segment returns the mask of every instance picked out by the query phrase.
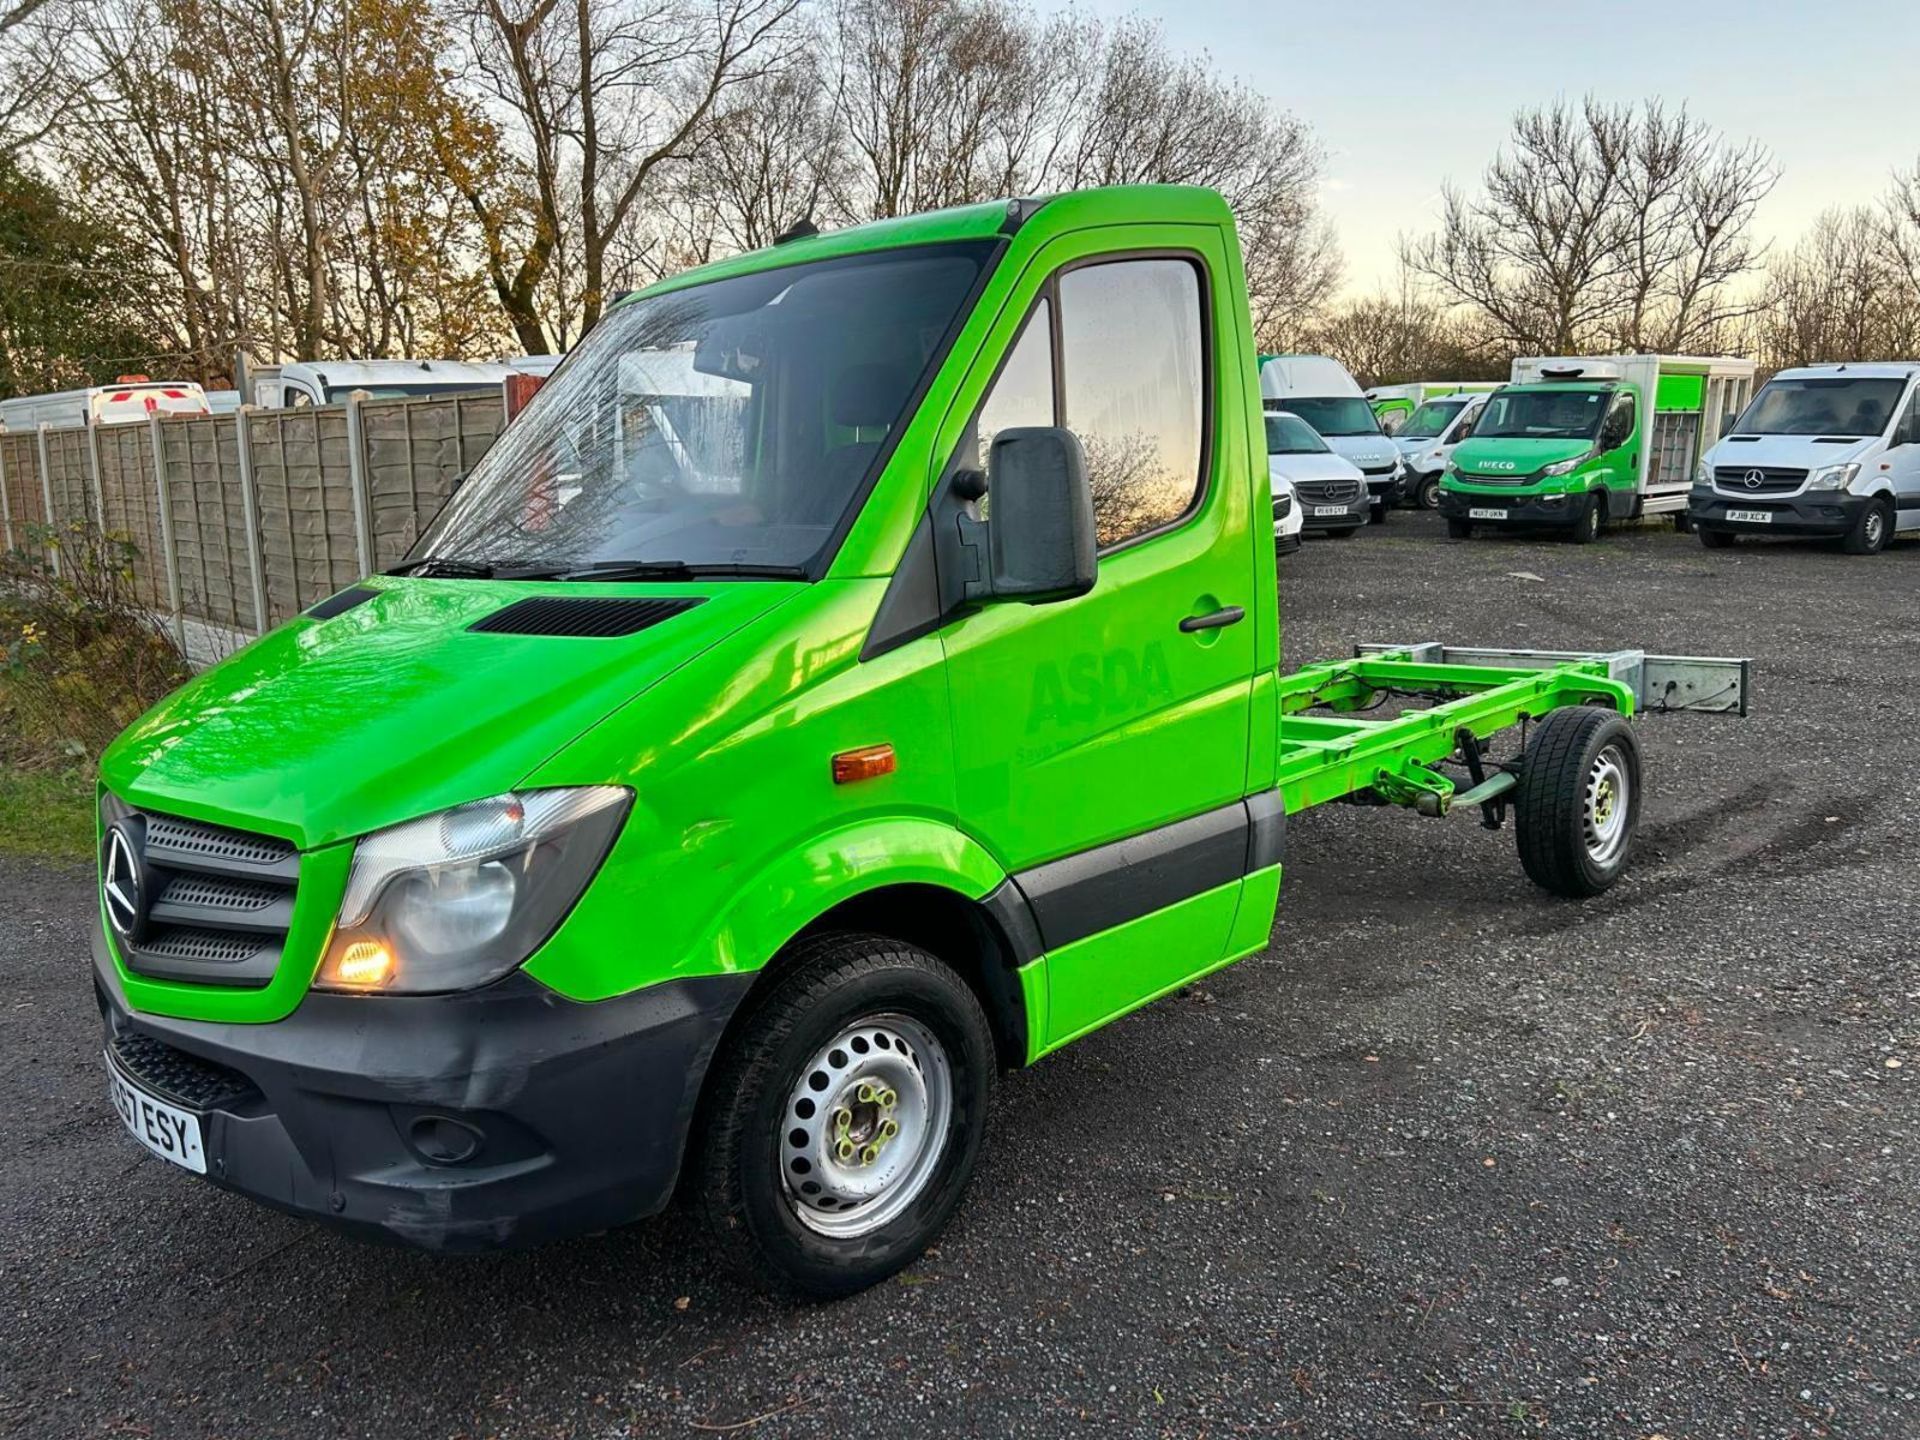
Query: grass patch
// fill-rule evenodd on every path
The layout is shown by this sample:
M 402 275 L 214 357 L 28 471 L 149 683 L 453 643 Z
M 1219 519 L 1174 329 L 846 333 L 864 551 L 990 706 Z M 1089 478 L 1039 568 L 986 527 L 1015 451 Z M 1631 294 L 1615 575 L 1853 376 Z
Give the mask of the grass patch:
M 91 856 L 94 842 L 93 783 L 76 773 L 23 772 L 0 769 L 0 854 L 58 860 L 85 860 Z

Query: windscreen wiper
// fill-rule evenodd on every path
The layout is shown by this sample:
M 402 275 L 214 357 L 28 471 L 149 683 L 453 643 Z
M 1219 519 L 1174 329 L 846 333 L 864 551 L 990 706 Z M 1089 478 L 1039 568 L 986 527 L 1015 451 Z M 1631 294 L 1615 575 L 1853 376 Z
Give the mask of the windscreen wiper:
M 523 580 L 560 578 L 564 572 L 554 567 L 525 567 L 497 566 L 491 563 L 444 556 L 432 556 L 394 566 L 382 573 L 392 576 L 411 575 L 422 578 L 445 578 Z
M 695 578 L 710 576 L 733 576 L 754 578 L 807 579 L 809 574 L 804 567 L 791 565 L 723 562 L 690 562 L 678 560 L 600 561 L 589 566 L 555 572 L 545 577 L 559 581 L 616 581 L 659 578 L 672 579 Z

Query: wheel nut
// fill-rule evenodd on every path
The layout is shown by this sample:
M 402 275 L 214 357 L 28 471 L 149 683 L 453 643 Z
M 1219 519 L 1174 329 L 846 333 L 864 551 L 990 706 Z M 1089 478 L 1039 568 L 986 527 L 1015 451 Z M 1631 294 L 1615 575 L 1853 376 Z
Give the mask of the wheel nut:
M 856 1152 L 856 1148 L 851 1141 L 843 1138 L 837 1144 L 835 1153 L 838 1159 L 844 1163 L 852 1160 Z
M 862 1166 L 869 1166 L 877 1159 L 880 1149 L 880 1145 L 876 1142 L 866 1146 L 862 1153 Z
M 897 1122 L 890 1118 L 883 1121 L 880 1128 L 880 1135 L 883 1140 L 892 1138 L 899 1132 Z

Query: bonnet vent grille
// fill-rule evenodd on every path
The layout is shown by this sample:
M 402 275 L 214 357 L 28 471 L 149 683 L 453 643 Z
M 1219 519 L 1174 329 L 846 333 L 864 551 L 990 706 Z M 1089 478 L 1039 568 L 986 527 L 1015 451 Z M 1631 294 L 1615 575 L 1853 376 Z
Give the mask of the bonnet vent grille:
M 632 635 L 698 606 L 703 600 L 697 597 L 637 599 L 633 598 L 549 597 L 527 598 L 470 625 L 469 630 L 480 633 L 608 638 Z
M 369 587 L 355 586 L 339 592 L 310 607 L 304 614 L 318 620 L 330 619 L 375 598 L 380 592 Z

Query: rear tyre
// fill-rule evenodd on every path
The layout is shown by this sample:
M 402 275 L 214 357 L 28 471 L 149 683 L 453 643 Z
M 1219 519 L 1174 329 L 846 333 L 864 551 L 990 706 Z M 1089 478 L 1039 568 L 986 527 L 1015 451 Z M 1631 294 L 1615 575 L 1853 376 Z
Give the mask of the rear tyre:
M 1341 527 L 1329 529 L 1325 532 L 1329 538 L 1339 540 L 1349 539 L 1355 534 L 1358 527 Z
M 696 1124 L 690 1198 L 728 1263 L 760 1289 L 791 1297 L 832 1298 L 870 1287 L 908 1265 L 940 1234 L 961 1201 L 979 1151 L 994 1060 L 993 1040 L 979 1001 L 962 977 L 924 950 L 874 934 L 827 934 L 802 943 L 785 975 L 742 1017 L 706 1082 Z
M 1695 532 L 1702 546 L 1709 549 L 1722 549 L 1731 548 L 1736 542 L 1737 537 L 1733 532 L 1695 527 Z
M 1642 773 L 1637 741 L 1629 723 L 1615 711 L 1584 706 L 1551 712 L 1536 727 L 1523 755 L 1515 802 L 1516 840 L 1523 868 L 1536 884 L 1556 895 L 1577 898 L 1597 895 L 1611 886 L 1627 866 L 1639 816 Z
M 1891 540 L 1895 522 L 1893 509 L 1884 498 L 1872 500 L 1863 510 L 1843 539 L 1842 545 L 1846 553 L 1858 555 L 1880 554 Z
M 1581 513 L 1568 535 L 1574 544 L 1592 544 L 1599 538 L 1602 526 L 1603 499 L 1598 493 L 1588 497 Z
M 1448 518 L 1446 522 L 1448 537 L 1453 540 L 1466 540 L 1471 538 L 1473 531 L 1472 524 L 1467 520 Z

